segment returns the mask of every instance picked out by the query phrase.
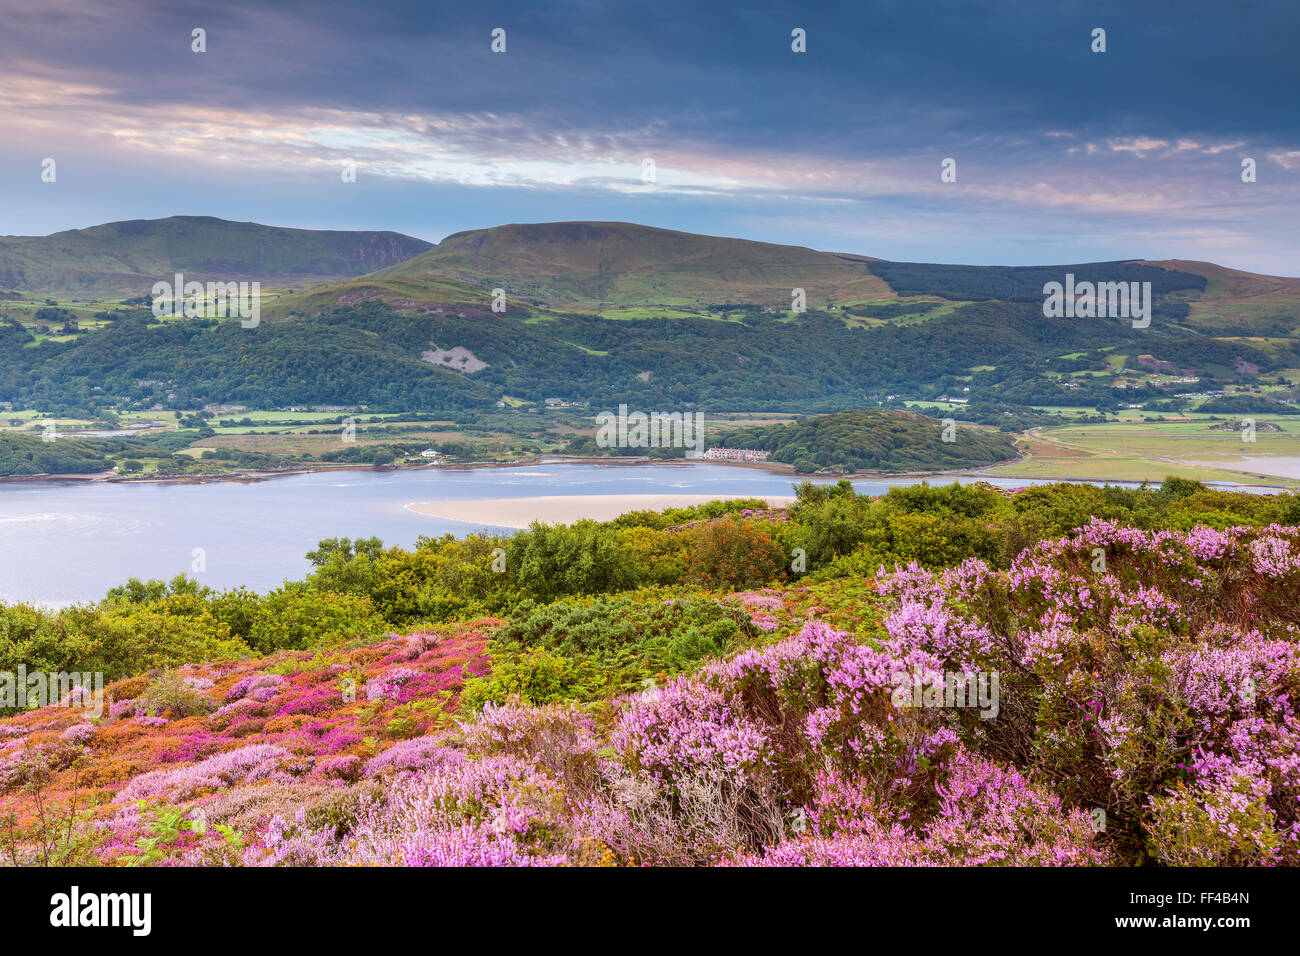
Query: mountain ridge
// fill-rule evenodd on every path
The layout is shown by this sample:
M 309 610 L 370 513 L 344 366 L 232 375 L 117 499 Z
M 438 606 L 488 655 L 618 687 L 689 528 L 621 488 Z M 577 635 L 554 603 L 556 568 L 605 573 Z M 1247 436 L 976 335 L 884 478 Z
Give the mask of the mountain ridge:
M 360 297 L 397 298 L 421 305 L 421 286 L 435 286 L 431 300 L 486 301 L 492 288 L 505 288 L 508 299 L 551 308 L 590 311 L 645 306 L 698 308 L 719 304 L 756 304 L 778 308 L 791 301 L 794 288 L 804 289 L 808 309 L 855 301 L 884 301 L 903 295 L 934 294 L 955 298 L 1006 297 L 950 287 L 953 275 L 1025 279 L 1019 297 L 1039 294 L 1032 280 L 1041 272 L 1124 266 L 1199 277 L 1205 283 L 1184 283 L 1183 297 L 1245 316 L 1265 314 L 1279 302 L 1300 301 L 1300 278 L 1256 274 L 1199 260 L 1139 258 L 1109 262 L 1032 266 L 984 266 L 905 262 L 856 253 L 695 233 L 621 221 L 583 220 L 509 224 L 453 232 L 436 244 L 388 230 L 310 230 L 179 214 L 161 219 L 123 220 L 41 236 L 0 236 L 0 289 L 31 294 L 97 298 L 145 294 L 153 283 L 180 270 L 197 279 L 256 280 L 282 288 L 308 284 L 317 293 L 309 305 L 314 312 L 332 305 L 331 296 L 356 301 L 359 287 L 371 289 Z M 913 288 L 918 270 L 947 274 L 945 282 Z
M 153 283 L 180 271 L 195 279 L 274 281 L 285 286 L 358 276 L 384 268 L 432 247 L 431 243 L 390 231 L 309 230 L 225 220 L 209 216 L 173 216 L 160 219 L 123 220 L 41 236 L 0 236 L 0 287 L 32 294 L 94 299 L 147 294 Z

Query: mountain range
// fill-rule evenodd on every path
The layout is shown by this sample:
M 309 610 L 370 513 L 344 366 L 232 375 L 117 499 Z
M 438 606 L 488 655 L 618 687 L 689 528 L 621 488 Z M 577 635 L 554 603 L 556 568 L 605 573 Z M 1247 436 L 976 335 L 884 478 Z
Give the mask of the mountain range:
M 456 233 L 436 244 L 394 232 L 309 230 L 233 222 L 206 216 L 175 216 L 163 219 L 117 222 L 40 237 L 0 236 L 0 290 L 85 301 L 146 294 L 153 283 L 180 272 L 199 280 L 261 280 L 264 286 L 296 291 L 279 308 L 312 311 L 371 298 L 394 299 L 400 307 L 442 301 L 488 302 L 492 288 L 503 288 L 510 300 L 551 309 L 584 311 L 655 306 L 696 310 L 711 306 L 755 304 L 788 309 L 793 289 L 803 289 L 808 309 L 909 296 L 936 296 L 952 300 L 1041 301 L 1041 285 L 1068 272 L 1105 281 L 1141 274 L 1191 306 L 1190 315 L 1214 324 L 1275 315 L 1286 319 L 1300 300 L 1300 278 L 1256 275 L 1206 262 L 1169 260 L 1007 267 L 895 262 L 858 254 L 826 252 L 803 247 L 694 234 L 623 222 L 564 222 L 505 225 Z
M 1237 405 L 1268 411 L 1296 399 L 1300 383 L 1300 279 L 1254 275 L 1204 262 L 1151 260 L 1008 267 L 911 263 L 612 222 L 515 224 L 456 233 L 436 245 L 391 232 L 319 232 L 192 217 L 111 224 L 43 238 L 0 238 L 0 303 L 0 347 L 0 371 L 0 401 L 45 407 L 192 407 L 234 401 L 256 407 L 314 404 L 417 408 L 484 408 L 507 398 L 538 402 L 547 397 L 651 407 L 758 408 L 827 412 L 912 399 L 958 398 L 973 416 L 1004 422 L 1016 406 L 1119 407 L 1136 404 L 1158 411 L 1231 393 Z M 158 321 L 142 306 L 108 304 L 139 297 L 178 270 L 197 280 L 259 279 L 264 283 L 263 322 L 255 331 L 215 320 Z M 1151 283 L 1154 320 L 1143 330 L 1120 318 L 1048 318 L 1043 311 L 1043 285 L 1068 274 L 1081 281 Z M 807 310 L 791 309 L 799 289 Z

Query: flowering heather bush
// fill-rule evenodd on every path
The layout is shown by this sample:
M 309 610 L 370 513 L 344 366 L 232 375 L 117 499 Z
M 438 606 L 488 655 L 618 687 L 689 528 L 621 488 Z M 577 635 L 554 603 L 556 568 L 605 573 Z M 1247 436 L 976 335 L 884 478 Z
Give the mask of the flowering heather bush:
M 784 608 L 784 600 L 780 593 L 770 589 L 762 592 L 739 592 L 732 597 L 748 608 L 757 608 L 767 610 L 780 610 Z
M 82 723 L 74 725 L 66 730 L 60 735 L 62 739 L 77 744 L 81 744 L 85 743 L 90 739 L 95 736 L 96 729 L 94 725 Z
M 356 781 L 364 775 L 365 765 L 360 757 L 354 754 L 348 754 L 339 757 L 327 758 L 318 762 L 313 772 L 315 775 L 330 778 L 336 778 L 348 781 Z
M 326 831 L 310 829 L 303 814 L 290 821 L 275 817 L 266 828 L 263 863 L 435 866 L 460 865 L 554 865 L 565 861 L 561 854 L 532 852 L 528 845 L 543 842 L 549 823 L 547 806 L 560 798 L 556 782 L 536 772 L 526 761 L 499 756 L 442 768 L 433 773 L 397 782 L 381 798 L 365 802 L 342 841 L 331 842 Z
M 574 786 L 590 785 L 596 769 L 596 757 L 603 744 L 592 719 L 573 704 L 555 704 L 542 707 L 531 707 L 512 701 L 502 706 L 487 705 L 474 721 L 462 724 L 465 746 L 476 755 L 515 757 L 533 761 L 541 768 Z
M 286 699 L 279 701 L 275 716 L 302 715 L 315 716 L 330 713 L 343 705 L 343 695 L 341 687 L 336 684 L 320 684 L 298 693 L 291 693 L 283 695 Z
M 886 651 L 866 646 L 820 622 L 811 622 L 797 635 L 764 650 L 745 650 L 728 660 L 704 666 L 696 676 L 675 680 L 655 694 L 633 700 L 618 714 L 610 740 L 621 757 L 619 788 L 636 796 L 631 809 L 606 803 L 596 814 L 617 828 L 605 834 L 619 850 L 632 856 L 666 852 L 665 847 L 640 845 L 640 834 L 658 829 L 644 823 L 662 816 L 674 803 L 686 808 L 692 842 L 675 850 L 700 863 L 738 845 L 756 850 L 786 837 L 788 815 L 811 801 L 819 771 L 851 775 L 882 804 L 922 806 L 934 790 L 935 770 L 950 753 L 956 738 L 930 710 L 895 711 L 890 702 L 891 678 L 897 666 Z
M 223 787 L 269 779 L 284 779 L 277 774 L 281 763 L 288 754 L 283 748 L 267 744 L 253 744 L 213 756 L 196 764 L 171 770 L 158 770 L 136 777 L 116 795 L 115 802 L 121 802 L 152 798 L 169 802 L 188 799 Z
M 204 732 L 200 731 L 185 738 L 176 746 L 160 750 L 158 754 L 158 761 L 166 763 L 195 762 L 205 758 L 227 741 Z
M 373 678 L 367 682 L 365 688 L 367 699 L 371 701 L 386 699 L 401 703 L 405 703 L 422 695 L 420 691 L 426 683 L 423 672 L 409 668 L 399 667 L 390 670 L 380 677 Z
M 948 669 L 981 668 L 1001 673 L 1002 713 L 997 721 L 962 720 L 959 731 L 970 745 L 1015 756 L 1016 763 L 1058 779 L 1057 793 L 1072 806 L 1104 809 L 1117 845 L 1127 859 L 1150 855 L 1165 863 L 1300 862 L 1300 728 L 1293 704 L 1300 689 L 1300 605 L 1294 600 L 1300 580 L 1300 529 L 1280 528 L 1145 532 L 1095 520 L 1072 538 L 1046 542 L 1026 552 L 1002 575 L 975 561 L 937 575 L 914 568 L 881 579 L 881 589 L 895 596 L 898 608 L 885 622 L 896 647 L 935 654 Z
M 919 832 L 892 820 L 893 812 L 876 804 L 873 797 L 840 777 L 820 775 L 813 806 L 808 815 L 810 831 L 806 838 L 789 840 L 758 855 L 744 855 L 736 862 L 745 866 L 817 865 L 822 866 L 905 865 L 909 866 L 996 865 L 1097 865 L 1109 862 L 1104 852 L 1092 846 L 1093 828 L 1083 811 L 1062 812 L 1059 798 L 1044 788 L 1030 785 L 1018 772 L 963 752 L 951 762 L 947 776 L 938 786 L 939 808 Z
M 105 841 L 97 856 L 103 862 L 120 862 L 137 853 L 136 842 L 146 831 L 154 808 L 206 806 L 212 825 L 228 820 L 250 839 L 276 812 L 288 818 L 306 806 L 311 821 L 341 812 L 328 800 L 343 787 L 363 794 L 368 786 L 365 767 L 398 746 L 391 757 L 378 762 L 394 774 L 458 761 L 459 751 L 441 761 L 415 759 L 416 750 L 442 748 L 427 737 L 405 742 L 389 733 L 400 708 L 419 708 L 414 726 L 420 732 L 446 710 L 454 713 L 463 678 L 487 671 L 482 632 L 464 627 L 458 632 L 413 640 L 391 639 L 350 652 L 278 654 L 264 661 L 215 663 L 173 672 L 167 683 L 203 698 L 193 712 L 168 718 L 146 715 L 147 703 L 137 698 L 116 701 L 99 724 L 68 724 L 65 710 L 42 709 L 0 721 L 0 742 L 12 741 L 18 750 L 0 753 L 0 791 L 6 791 L 21 824 L 36 820 L 37 808 L 26 788 L 33 760 L 48 768 L 47 808 L 80 791 L 84 804 L 97 807 L 87 825 Z M 361 685 L 384 676 L 396 660 L 419 675 L 414 683 L 427 688 L 431 696 L 406 703 L 344 699 L 342 675 L 354 675 Z M 159 862 L 231 862 L 228 845 L 212 846 L 186 832 Z M 117 685 L 140 694 L 152 681 L 142 680 Z M 87 742 L 80 770 L 71 764 Z M 389 683 L 413 687 L 408 674 Z
M 143 712 L 146 705 L 141 701 L 137 699 L 114 701 L 109 709 L 109 716 L 113 719 L 119 719 L 130 716 L 135 716 Z
M 450 766 L 458 766 L 465 761 L 461 752 L 444 744 L 441 740 L 427 737 L 421 737 L 397 743 L 366 763 L 363 772 L 365 776 L 402 775 L 412 773 L 422 773 Z
M 253 674 L 241 679 L 233 684 L 228 690 L 225 696 L 225 702 L 230 703 L 243 698 L 253 692 L 268 690 L 273 690 L 286 682 L 281 674 Z M 269 696 L 265 696 L 261 699 L 269 699 Z

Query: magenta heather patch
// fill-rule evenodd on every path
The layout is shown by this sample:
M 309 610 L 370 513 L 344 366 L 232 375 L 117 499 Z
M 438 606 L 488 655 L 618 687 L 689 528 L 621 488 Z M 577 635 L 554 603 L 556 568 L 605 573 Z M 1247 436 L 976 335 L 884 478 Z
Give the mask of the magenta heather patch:
M 320 684 L 310 689 L 296 693 L 290 691 L 285 694 L 286 698 L 276 712 L 277 715 L 292 715 L 296 714 L 321 715 L 337 709 L 343 705 L 342 689 L 337 686 Z
M 158 758 L 160 762 L 167 763 L 194 762 L 202 759 L 210 755 L 220 746 L 227 744 L 228 740 L 202 732 L 196 732 L 183 740 L 178 746 L 161 750 Z

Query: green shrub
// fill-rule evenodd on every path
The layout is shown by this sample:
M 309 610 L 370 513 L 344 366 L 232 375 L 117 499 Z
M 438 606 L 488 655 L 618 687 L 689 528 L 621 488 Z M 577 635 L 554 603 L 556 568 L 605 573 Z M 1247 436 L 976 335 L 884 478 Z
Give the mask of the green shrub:
M 204 610 L 193 613 L 177 613 L 152 605 L 107 604 L 100 607 L 73 607 L 52 613 L 22 604 L 0 606 L 0 670 L 16 671 L 20 663 L 30 671 L 103 673 L 106 683 L 157 668 L 192 662 L 238 658 L 250 650 L 243 642 L 231 637 L 228 627 Z
M 461 706 L 471 710 L 478 710 L 488 703 L 502 703 L 515 696 L 524 703 L 538 706 L 567 700 L 588 699 L 599 690 L 599 682 L 585 663 L 572 661 L 541 648 L 531 648 L 515 656 L 495 659 L 491 674 L 468 680 L 462 693 Z
M 632 549 L 616 529 L 590 521 L 581 521 L 569 526 L 548 526 L 535 521 L 528 530 L 511 538 L 507 547 L 507 572 L 513 575 L 523 590 L 536 600 L 546 602 L 565 595 L 594 594 L 629 589 L 637 584 Z
M 204 713 L 211 709 L 212 705 L 208 698 L 195 688 L 190 686 L 178 672 L 168 669 L 144 689 L 141 698 L 145 703 L 150 714 L 177 719 Z
M 1271 865 L 1281 840 L 1275 828 L 1276 820 L 1264 794 L 1252 788 L 1249 780 L 1241 778 L 1232 789 L 1202 791 L 1198 788 L 1181 786 L 1166 796 L 1155 797 L 1152 801 L 1153 824 L 1149 832 L 1151 853 L 1163 865 L 1181 867 Z
M 250 627 L 249 644 L 259 653 L 270 653 L 279 650 L 297 650 L 318 647 L 332 647 L 385 633 L 387 623 L 375 611 L 369 598 L 359 595 L 317 591 L 302 584 L 287 584 L 262 598 Z
M 693 669 L 701 660 L 722 655 L 758 639 L 759 633 L 744 611 L 694 594 L 667 600 L 657 591 L 588 600 L 572 598 L 541 606 L 524 606 L 513 620 L 495 634 L 489 646 L 495 670 L 521 661 L 537 649 L 568 663 L 571 677 L 582 685 L 574 699 L 586 700 L 640 690 L 646 680 L 668 677 Z

